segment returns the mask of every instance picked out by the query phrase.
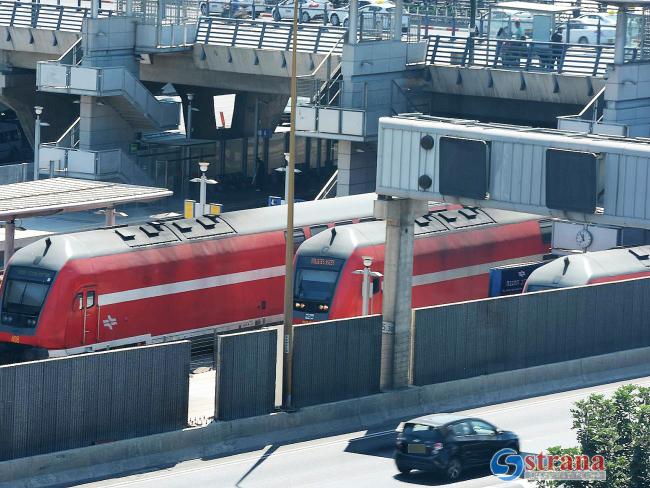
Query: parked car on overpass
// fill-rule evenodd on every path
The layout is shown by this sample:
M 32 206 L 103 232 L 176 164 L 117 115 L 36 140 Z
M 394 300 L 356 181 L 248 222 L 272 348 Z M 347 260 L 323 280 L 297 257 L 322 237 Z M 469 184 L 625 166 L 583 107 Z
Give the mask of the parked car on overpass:
M 394 11 L 395 5 L 388 2 L 371 2 L 360 8 L 359 9 L 359 18 L 363 17 L 363 22 L 372 22 L 373 17 L 376 17 L 382 24 L 384 28 L 388 28 L 390 23 L 390 18 Z M 335 26 L 342 25 L 347 28 L 349 21 L 349 7 L 344 7 L 334 11 L 330 16 L 330 23 Z M 402 14 L 402 29 L 407 29 L 409 25 L 409 16 L 406 14 Z
M 566 41 L 570 43 L 589 44 L 614 44 L 615 40 L 615 30 L 616 20 L 613 16 L 606 14 L 589 14 L 570 20 L 564 30 L 567 36 Z
M 449 481 L 457 481 L 465 469 L 488 465 L 495 453 L 504 448 L 510 448 L 519 453 L 519 439 L 515 433 L 501 430 L 484 420 L 448 414 L 434 414 L 413 419 L 398 427 L 395 457 L 397 468 L 403 474 L 407 474 L 414 469 L 443 473 Z
M 326 0 L 299 0 L 299 11 L 300 21 L 304 23 L 313 19 L 322 18 L 328 12 L 333 10 L 333 4 Z M 282 0 L 272 11 L 272 16 L 275 21 L 279 21 L 283 19 L 293 19 L 294 0 Z

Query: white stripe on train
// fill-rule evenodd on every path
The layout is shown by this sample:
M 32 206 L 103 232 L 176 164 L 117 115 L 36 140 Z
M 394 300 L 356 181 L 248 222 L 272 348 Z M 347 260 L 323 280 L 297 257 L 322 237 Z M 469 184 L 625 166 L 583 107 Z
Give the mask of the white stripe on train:
M 152 298 L 205 289 L 277 277 L 284 276 L 285 267 L 282 265 L 273 267 L 257 269 L 248 271 L 202 278 L 128 290 L 100 295 L 98 299 L 99 306 L 103 306 L 148 298 Z
M 159 285 L 99 295 L 98 302 L 100 306 L 110 305 L 148 298 L 152 298 L 222 286 L 284 276 L 284 265 L 248 271 Z M 479 264 L 453 269 L 418 275 L 413 276 L 413 286 L 418 286 L 489 273 L 490 268 L 520 263 L 527 261 L 538 261 L 542 259 L 542 255 L 532 255 L 526 257 Z

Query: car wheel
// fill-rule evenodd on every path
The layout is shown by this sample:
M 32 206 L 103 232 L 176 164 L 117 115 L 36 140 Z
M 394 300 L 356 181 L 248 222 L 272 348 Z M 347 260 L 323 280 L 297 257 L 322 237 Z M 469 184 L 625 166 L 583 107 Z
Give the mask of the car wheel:
M 587 37 L 583 36 L 579 38 L 578 43 L 581 44 L 589 44 L 589 41 Z
M 272 14 L 274 21 L 279 22 L 281 19 L 281 14 L 280 16 L 279 10 L 275 9 L 274 9 Z
M 307 12 L 303 12 L 301 16 L 301 21 L 304 23 L 308 23 L 310 20 L 310 16 Z
M 460 478 L 462 471 L 462 465 L 459 459 L 453 457 L 449 462 L 445 470 L 445 476 L 448 481 L 456 481 Z
M 202 15 L 207 16 L 209 13 L 207 4 L 201 4 L 200 9 Z
M 401 464 L 397 464 L 397 468 L 400 473 L 404 475 L 408 475 L 411 471 L 413 469 L 400 465 Z
M 337 14 L 332 14 L 330 18 L 330 22 L 332 25 L 337 26 L 340 24 L 340 20 Z
M 347 19 L 345 19 L 343 23 L 343 27 L 347 28 L 349 25 L 349 20 Z

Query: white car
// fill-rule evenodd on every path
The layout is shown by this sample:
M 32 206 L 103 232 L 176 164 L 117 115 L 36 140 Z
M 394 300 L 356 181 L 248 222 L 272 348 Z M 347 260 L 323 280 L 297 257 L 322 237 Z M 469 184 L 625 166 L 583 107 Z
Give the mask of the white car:
M 568 25 L 565 25 L 563 35 L 566 36 L 566 41 L 570 43 L 589 44 L 606 44 L 613 45 L 615 42 L 615 18 L 613 24 L 610 22 L 606 23 L 603 19 L 604 15 L 591 14 L 569 20 Z
M 364 19 L 359 21 L 365 23 L 377 18 L 381 19 L 382 24 L 384 28 L 389 28 L 389 17 L 393 14 L 395 6 L 391 3 L 386 2 L 378 3 L 367 3 L 367 4 L 359 9 L 359 17 Z M 335 26 L 342 25 L 346 28 L 349 24 L 349 7 L 343 7 L 334 11 L 330 16 L 330 23 Z M 402 14 L 402 29 L 408 29 L 409 23 L 409 16 L 406 14 Z
M 299 9 L 300 21 L 304 23 L 317 18 L 323 18 L 326 12 L 329 12 L 333 10 L 333 6 L 328 0 L 299 0 Z M 272 16 L 275 21 L 279 21 L 283 19 L 293 19 L 294 0 L 282 0 L 272 11 Z
M 533 30 L 533 16 L 530 12 L 520 11 L 492 10 L 491 15 L 489 37 L 493 37 L 510 38 L 514 36 L 516 28 L 514 24 L 515 21 L 519 21 L 524 34 L 527 37 L 531 37 Z M 499 35 L 500 32 L 505 32 L 505 34 Z
M 201 15 L 206 16 L 213 14 L 230 17 L 241 17 L 252 16 L 252 1 L 230 0 L 205 0 L 200 3 L 200 9 Z M 266 8 L 263 2 L 255 1 L 256 13 L 256 17 Z

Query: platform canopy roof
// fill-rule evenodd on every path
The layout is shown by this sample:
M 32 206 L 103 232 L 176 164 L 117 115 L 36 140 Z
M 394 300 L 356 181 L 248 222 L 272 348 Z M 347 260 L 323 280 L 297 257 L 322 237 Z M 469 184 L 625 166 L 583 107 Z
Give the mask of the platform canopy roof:
M 18 183 L 0 186 L 0 221 L 62 213 L 106 208 L 122 204 L 155 200 L 174 194 L 169 189 L 123 184 L 119 183 L 65 178 L 48 179 Z
M 577 7 L 571 6 L 539 3 L 522 1 L 508 1 L 506 2 L 500 2 L 493 5 L 492 8 L 495 9 L 511 10 L 524 11 L 536 13 L 560 13 L 570 11 L 572 11 Z

